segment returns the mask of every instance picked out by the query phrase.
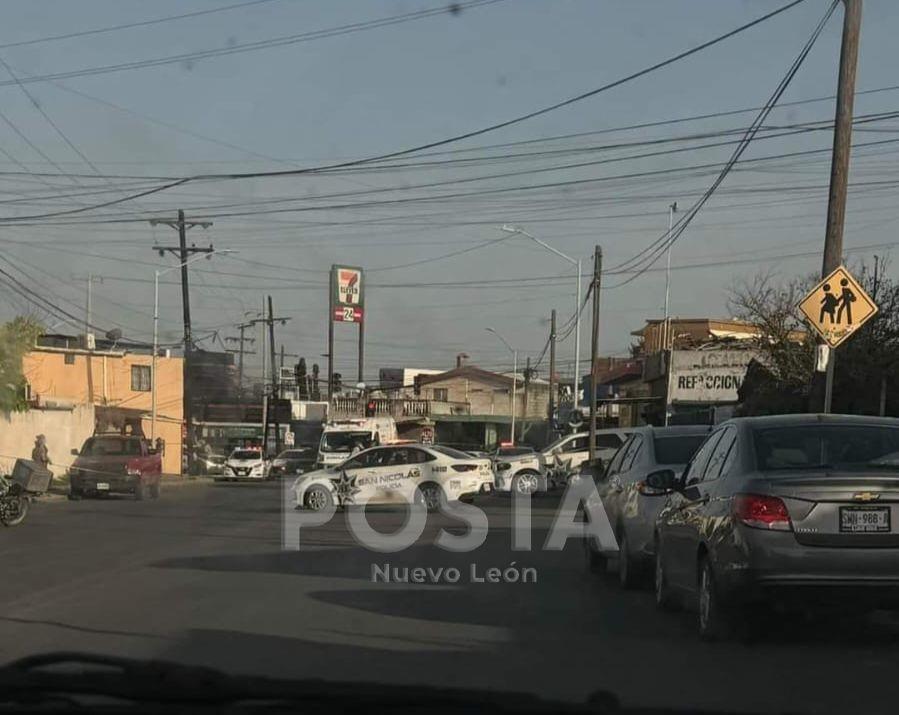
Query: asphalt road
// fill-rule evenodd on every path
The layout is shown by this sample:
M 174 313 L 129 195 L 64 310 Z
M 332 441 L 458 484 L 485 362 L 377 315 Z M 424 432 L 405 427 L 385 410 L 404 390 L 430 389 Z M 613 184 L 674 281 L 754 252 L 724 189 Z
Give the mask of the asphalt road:
M 557 500 L 543 498 L 534 503 L 533 552 L 510 551 L 509 500 L 496 496 L 479 501 L 491 520 L 488 541 L 474 554 L 451 554 L 431 545 L 439 527 L 458 525 L 439 515 L 432 516 L 420 543 L 399 554 L 375 554 L 354 544 L 341 517 L 304 535 L 302 552 L 281 549 L 281 497 L 278 484 L 191 484 L 166 490 L 159 501 L 116 499 L 37 503 L 22 526 L 0 531 L 0 662 L 33 653 L 69 649 L 207 665 L 231 671 L 275 676 L 416 683 L 538 692 L 548 697 L 578 700 L 601 688 L 616 693 L 625 704 L 729 709 L 738 712 L 893 713 L 899 700 L 899 620 L 886 613 L 864 620 L 769 624 L 754 643 L 703 644 L 697 639 L 692 616 L 657 613 L 649 593 L 622 592 L 610 580 L 585 573 L 580 544 L 572 542 L 561 552 L 540 551 Z M 457 584 L 372 583 L 372 564 L 396 567 L 457 567 L 463 576 Z M 487 568 L 508 566 L 536 568 L 537 583 L 471 583 L 471 563 L 482 576 Z M 401 524 L 402 514 L 389 510 L 372 515 L 374 528 L 387 531 Z

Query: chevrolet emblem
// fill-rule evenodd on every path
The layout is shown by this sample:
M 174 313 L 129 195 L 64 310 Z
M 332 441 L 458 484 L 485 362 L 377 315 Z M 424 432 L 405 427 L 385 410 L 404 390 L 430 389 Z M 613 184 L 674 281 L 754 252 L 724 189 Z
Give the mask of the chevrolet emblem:
M 865 502 L 875 501 L 879 500 L 881 495 L 879 493 L 865 492 L 860 492 L 853 495 L 853 499 L 856 501 Z

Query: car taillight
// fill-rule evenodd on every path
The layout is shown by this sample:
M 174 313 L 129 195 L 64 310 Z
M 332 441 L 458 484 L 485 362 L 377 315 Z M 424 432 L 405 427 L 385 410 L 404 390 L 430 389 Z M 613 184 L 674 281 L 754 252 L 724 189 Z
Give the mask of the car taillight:
M 779 497 L 749 494 L 739 494 L 734 497 L 732 510 L 735 517 L 746 526 L 753 528 L 786 531 L 792 531 L 792 526 L 787 508 L 784 502 Z
M 455 471 L 459 472 L 463 472 L 472 471 L 477 469 L 477 465 L 465 464 L 455 464 L 451 466 Z

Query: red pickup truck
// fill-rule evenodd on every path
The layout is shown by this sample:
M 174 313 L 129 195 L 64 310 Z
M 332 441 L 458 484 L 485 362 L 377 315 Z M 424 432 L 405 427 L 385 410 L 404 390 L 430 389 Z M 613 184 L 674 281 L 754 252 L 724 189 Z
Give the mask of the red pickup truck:
M 68 472 L 70 481 L 70 498 L 77 499 L 84 496 L 114 493 L 133 495 L 137 499 L 158 498 L 160 490 L 160 480 L 162 469 L 162 456 L 156 452 L 144 437 L 111 434 L 94 436 L 87 439 L 81 449 L 71 451 L 77 457 Z

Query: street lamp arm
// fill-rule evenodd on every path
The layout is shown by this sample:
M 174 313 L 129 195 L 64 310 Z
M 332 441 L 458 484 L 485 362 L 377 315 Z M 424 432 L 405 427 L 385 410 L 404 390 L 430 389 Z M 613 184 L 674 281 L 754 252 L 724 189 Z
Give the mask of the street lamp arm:
M 511 233 L 516 233 L 526 237 L 532 240 L 549 251 L 574 265 L 578 264 L 577 260 L 560 251 L 552 246 L 521 228 L 519 227 L 507 225 L 502 225 L 502 230 Z
M 516 352 L 514 348 L 493 328 L 487 327 L 485 330 L 496 336 L 506 347 L 510 353 L 515 354 Z

